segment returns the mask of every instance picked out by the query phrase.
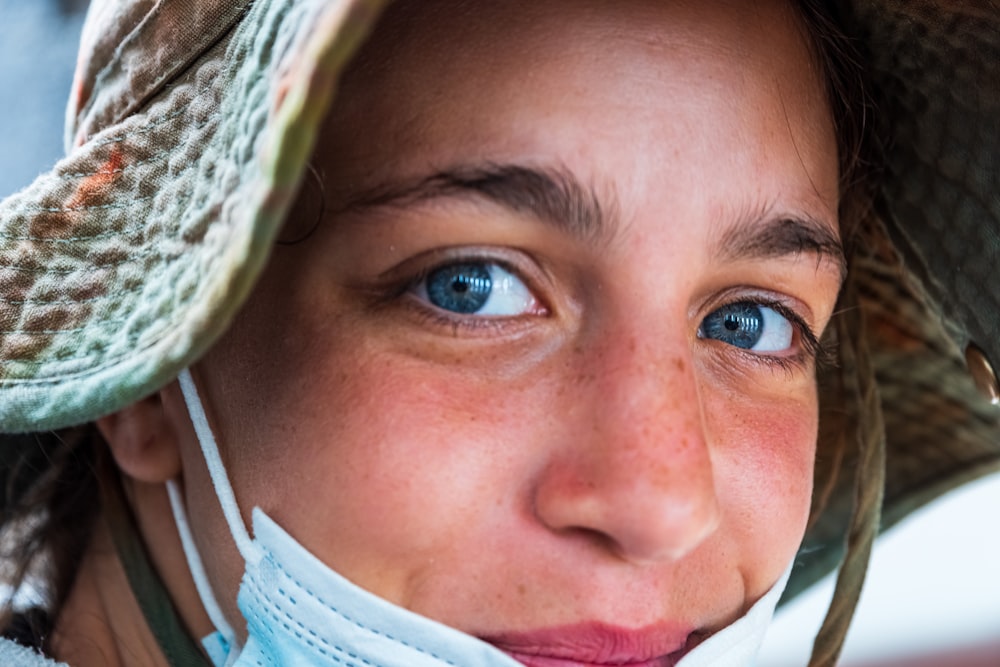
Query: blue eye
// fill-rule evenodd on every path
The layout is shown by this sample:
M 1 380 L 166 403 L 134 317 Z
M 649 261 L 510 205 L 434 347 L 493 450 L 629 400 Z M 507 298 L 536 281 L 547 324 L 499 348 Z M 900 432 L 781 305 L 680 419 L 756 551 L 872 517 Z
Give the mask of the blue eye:
M 792 344 L 794 336 L 794 326 L 788 319 L 772 308 L 752 302 L 738 302 L 723 306 L 706 316 L 698 330 L 699 337 L 720 341 L 740 348 L 758 352 L 780 352 L 788 349 Z
M 521 280 L 495 263 L 485 262 L 463 262 L 443 266 L 433 270 L 413 290 L 418 297 L 443 310 L 461 314 L 472 314 L 496 316 L 515 316 L 530 311 L 535 305 L 535 298 Z

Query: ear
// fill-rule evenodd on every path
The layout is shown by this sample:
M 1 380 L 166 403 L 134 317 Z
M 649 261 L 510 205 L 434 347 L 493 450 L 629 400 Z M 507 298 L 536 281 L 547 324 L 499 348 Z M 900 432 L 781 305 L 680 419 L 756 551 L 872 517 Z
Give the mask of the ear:
M 96 425 L 108 444 L 114 459 L 122 472 L 138 481 L 150 483 L 161 483 L 179 476 L 181 469 L 181 459 L 175 428 L 164 412 L 160 394 L 155 394 L 114 414 L 98 419 Z

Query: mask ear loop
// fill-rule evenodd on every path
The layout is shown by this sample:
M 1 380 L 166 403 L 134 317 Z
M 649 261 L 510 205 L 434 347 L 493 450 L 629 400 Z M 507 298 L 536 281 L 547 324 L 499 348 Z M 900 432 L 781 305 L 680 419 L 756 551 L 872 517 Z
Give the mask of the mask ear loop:
M 189 370 L 185 368 L 178 376 L 180 387 L 214 487 L 232 536 L 240 553 L 247 562 L 255 563 L 259 560 L 258 550 L 254 546 L 244 523 L 231 485 L 219 452 L 218 446 L 210 426 L 195 384 Z
M 260 560 L 260 552 L 252 541 L 241 516 L 237 502 L 204 408 L 189 369 L 183 369 L 178 378 L 183 397 L 219 502 L 236 546 L 247 564 L 256 563 Z M 214 645 L 218 643 L 218 638 L 211 642 L 212 635 L 202 641 L 216 664 L 232 665 L 239 656 L 241 648 L 234 631 L 222 611 L 206 574 L 203 563 L 191 532 L 183 497 L 175 480 L 168 480 L 167 489 L 175 521 L 196 589 L 209 618 L 225 645 L 217 652 Z
M 235 633 L 226 619 L 216 598 L 204 568 L 203 562 L 192 535 L 182 495 L 176 480 L 170 479 L 166 484 L 169 497 L 176 524 L 191 573 L 199 596 L 211 622 L 228 646 L 234 647 L 237 645 Z

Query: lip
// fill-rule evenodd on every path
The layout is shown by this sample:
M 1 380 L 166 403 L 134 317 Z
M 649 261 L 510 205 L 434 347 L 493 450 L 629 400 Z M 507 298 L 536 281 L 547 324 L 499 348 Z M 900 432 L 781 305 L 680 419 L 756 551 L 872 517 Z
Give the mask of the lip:
M 527 667 L 673 667 L 688 651 L 695 636 L 691 628 L 674 623 L 659 623 L 639 629 L 626 629 L 602 623 L 585 623 L 533 631 L 480 637 Z

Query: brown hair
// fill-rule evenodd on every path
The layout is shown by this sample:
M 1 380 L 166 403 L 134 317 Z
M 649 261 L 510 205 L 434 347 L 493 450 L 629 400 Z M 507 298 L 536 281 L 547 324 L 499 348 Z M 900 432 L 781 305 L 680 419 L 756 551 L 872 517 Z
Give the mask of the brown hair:
M 0 559 L 2 579 L 14 592 L 23 590 L 27 581 L 39 595 L 42 607 L 52 614 L 58 613 L 73 585 L 81 556 L 88 542 L 99 507 L 96 462 L 106 446 L 93 424 L 60 431 L 14 436 L 0 436 L 0 453 L 3 457 L 2 471 L 4 484 L 0 512 Z M 24 616 L 32 627 L 18 628 L 18 632 L 43 640 L 53 619 L 35 615 Z M 12 596 L 0 608 L 0 629 L 8 630 L 14 614 L 14 601 Z

